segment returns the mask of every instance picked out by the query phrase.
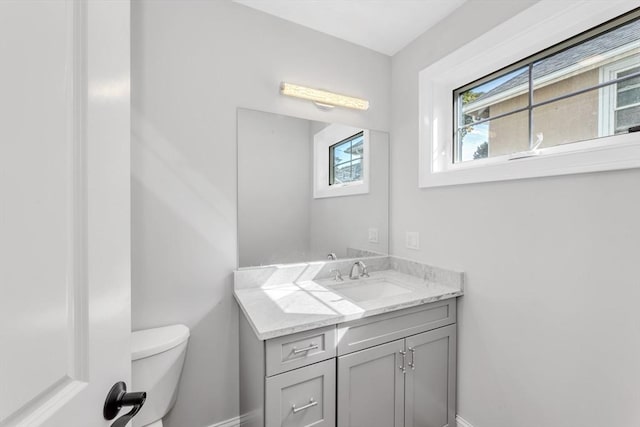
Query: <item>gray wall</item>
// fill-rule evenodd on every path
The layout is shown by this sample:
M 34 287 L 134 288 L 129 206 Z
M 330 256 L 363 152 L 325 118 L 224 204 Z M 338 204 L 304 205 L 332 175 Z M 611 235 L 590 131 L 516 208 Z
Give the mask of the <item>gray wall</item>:
M 467 272 L 466 292 L 459 305 L 458 413 L 476 427 L 507 427 L 640 425 L 640 338 L 640 281 L 637 271 L 640 249 L 640 170 L 610 172 L 427 189 L 418 189 L 418 71 L 523 9 L 527 3 L 508 1 L 471 1 L 392 58 L 391 253 L 440 266 L 456 268 Z M 420 231 L 421 251 L 404 248 L 404 232 Z
M 250 266 L 299 261 L 309 259 L 310 243 L 310 210 L 312 173 L 308 164 L 312 149 L 309 139 L 311 121 L 253 110 L 239 109 L 238 114 L 238 230 L 239 266 Z
M 238 311 L 232 296 L 232 271 L 236 265 L 236 107 L 243 107 L 323 121 L 336 122 L 388 131 L 390 112 L 390 58 L 224 0 L 208 1 L 172 0 L 137 0 L 132 3 L 132 318 L 134 330 L 180 322 L 188 325 L 192 332 L 178 400 L 166 423 L 167 427 L 203 427 L 238 415 Z M 340 109 L 323 112 L 310 103 L 280 96 L 277 87 L 282 80 L 367 97 L 372 107 L 365 113 Z

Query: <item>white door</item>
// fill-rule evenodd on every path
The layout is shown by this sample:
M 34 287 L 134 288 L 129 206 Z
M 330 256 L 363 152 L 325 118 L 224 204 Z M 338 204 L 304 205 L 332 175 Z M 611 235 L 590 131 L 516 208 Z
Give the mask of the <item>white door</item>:
M 130 381 L 130 305 L 129 50 L 129 0 L 0 0 L 0 426 L 105 427 L 112 424 L 101 416 L 106 393 L 116 381 Z

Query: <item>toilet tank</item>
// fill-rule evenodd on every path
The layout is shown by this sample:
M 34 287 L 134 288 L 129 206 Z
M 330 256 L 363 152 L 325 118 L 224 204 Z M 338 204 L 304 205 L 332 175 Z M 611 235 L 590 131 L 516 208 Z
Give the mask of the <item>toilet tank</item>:
M 132 378 L 131 391 L 143 391 L 147 393 L 147 399 L 143 407 L 134 419 L 134 427 L 145 426 L 161 419 L 166 415 L 175 403 L 178 384 L 184 362 L 189 334 L 189 329 L 183 325 L 173 325 L 163 327 L 132 332 Z

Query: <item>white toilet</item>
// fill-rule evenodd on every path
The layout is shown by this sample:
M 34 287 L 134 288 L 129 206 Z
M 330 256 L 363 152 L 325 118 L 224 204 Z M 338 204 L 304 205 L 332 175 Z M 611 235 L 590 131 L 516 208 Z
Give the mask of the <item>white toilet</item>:
M 169 411 L 175 403 L 177 392 L 177 388 L 185 357 L 189 334 L 189 329 L 183 325 L 172 325 L 163 327 L 132 332 L 132 383 L 129 391 L 143 391 L 147 393 L 147 398 L 143 407 L 133 420 L 133 427 L 163 427 L 162 419 Z

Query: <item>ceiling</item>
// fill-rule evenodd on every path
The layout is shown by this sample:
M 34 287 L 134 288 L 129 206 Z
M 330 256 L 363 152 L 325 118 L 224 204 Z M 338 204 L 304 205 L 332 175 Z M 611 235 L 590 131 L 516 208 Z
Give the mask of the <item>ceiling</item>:
M 232 0 L 235 2 L 310 28 L 376 51 L 390 56 L 395 54 L 425 31 L 463 4 L 465 0 Z

